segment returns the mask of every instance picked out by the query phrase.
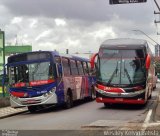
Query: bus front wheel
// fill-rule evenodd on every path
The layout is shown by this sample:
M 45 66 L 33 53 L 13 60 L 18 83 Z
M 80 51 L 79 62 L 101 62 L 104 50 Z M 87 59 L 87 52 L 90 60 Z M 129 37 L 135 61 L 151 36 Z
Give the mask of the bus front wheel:
M 36 112 L 37 108 L 36 106 L 28 106 L 28 111 L 29 109 L 30 113 L 32 113 Z
M 66 99 L 65 108 L 68 109 L 73 107 L 73 99 L 71 93 L 68 93 Z
M 95 100 L 95 90 L 93 86 L 91 88 L 91 100 Z

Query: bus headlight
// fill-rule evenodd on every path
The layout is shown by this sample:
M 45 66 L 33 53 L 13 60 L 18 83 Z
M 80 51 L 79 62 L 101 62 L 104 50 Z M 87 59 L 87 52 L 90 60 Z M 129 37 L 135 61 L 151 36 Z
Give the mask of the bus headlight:
M 54 87 L 49 91 L 52 93 L 54 93 L 56 91 L 56 87 Z
M 52 95 L 56 90 L 56 87 L 53 87 L 50 91 L 42 95 L 45 97 Z

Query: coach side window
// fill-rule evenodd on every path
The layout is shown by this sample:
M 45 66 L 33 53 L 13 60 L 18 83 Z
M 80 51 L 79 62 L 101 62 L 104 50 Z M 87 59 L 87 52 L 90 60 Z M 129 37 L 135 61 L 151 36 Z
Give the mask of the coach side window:
M 71 70 L 72 75 L 78 75 L 78 70 L 77 65 L 75 60 L 70 60 Z
M 83 62 L 77 61 L 78 71 L 79 71 L 79 75 L 84 75 L 82 63 Z
M 62 58 L 63 70 L 65 76 L 71 75 L 70 74 L 70 67 L 69 60 L 66 58 Z

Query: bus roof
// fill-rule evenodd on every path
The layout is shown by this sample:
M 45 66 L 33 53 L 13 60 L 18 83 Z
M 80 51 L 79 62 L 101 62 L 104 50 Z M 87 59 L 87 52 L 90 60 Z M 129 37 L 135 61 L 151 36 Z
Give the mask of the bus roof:
M 60 54 L 55 56 L 67 57 L 65 58 L 75 59 L 81 61 L 89 61 L 89 59 L 77 56 L 67 54 L 63 54 L 59 53 Z
M 12 55 L 8 57 L 8 63 L 12 63 L 12 61 L 13 63 L 12 58 L 22 58 L 22 56 L 29 54 L 40 53 L 49 53 L 53 55 L 51 56 L 57 56 L 64 57 L 77 60 L 82 61 L 89 61 L 89 59 L 76 56 L 65 54 L 60 54 L 59 52 L 55 51 L 32 51 L 34 52 L 29 52 L 23 53 Z M 20 61 L 22 59 L 18 60 Z
M 117 49 L 117 48 L 120 49 L 139 49 L 146 48 L 146 46 L 148 46 L 147 42 L 146 40 L 138 39 L 122 38 L 118 39 L 109 39 L 103 42 L 100 47 L 102 48 Z

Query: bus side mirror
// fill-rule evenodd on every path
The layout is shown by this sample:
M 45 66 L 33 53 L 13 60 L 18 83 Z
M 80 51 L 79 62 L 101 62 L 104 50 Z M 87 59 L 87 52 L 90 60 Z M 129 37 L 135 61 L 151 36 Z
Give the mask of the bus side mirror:
M 90 60 L 91 68 L 91 70 L 93 70 L 95 66 L 95 59 L 98 54 L 97 52 L 95 55 L 94 53 Z
M 146 58 L 146 69 L 148 70 L 150 68 L 151 58 L 149 54 L 148 54 Z
M 56 66 L 57 76 L 60 77 L 62 76 L 62 65 L 57 63 L 56 62 Z

